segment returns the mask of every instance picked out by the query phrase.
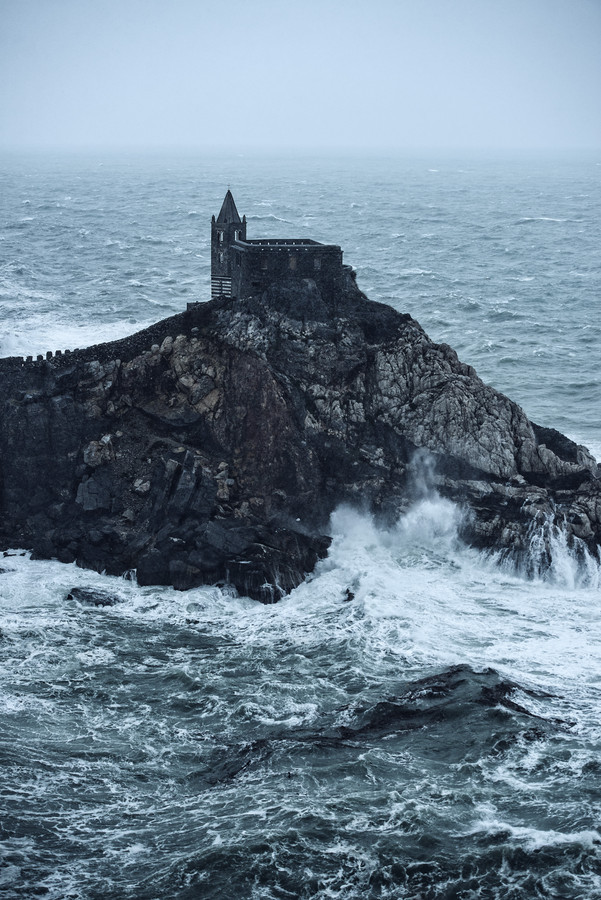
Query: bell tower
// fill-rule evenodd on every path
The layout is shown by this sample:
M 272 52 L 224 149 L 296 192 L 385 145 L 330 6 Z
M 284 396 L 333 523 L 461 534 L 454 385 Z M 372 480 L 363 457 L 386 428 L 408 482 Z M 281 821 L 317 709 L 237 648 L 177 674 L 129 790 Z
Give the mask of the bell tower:
M 211 228 L 211 299 L 221 296 L 232 297 L 232 255 L 230 251 L 232 245 L 236 240 L 246 241 L 246 216 L 240 219 L 231 191 L 228 189 L 216 220 L 212 215 Z

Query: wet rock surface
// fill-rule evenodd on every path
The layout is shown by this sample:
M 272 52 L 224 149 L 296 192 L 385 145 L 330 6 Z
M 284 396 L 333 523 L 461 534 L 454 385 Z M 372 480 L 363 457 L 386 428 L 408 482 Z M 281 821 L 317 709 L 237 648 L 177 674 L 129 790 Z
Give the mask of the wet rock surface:
M 67 600 L 75 600 L 84 605 L 95 607 L 111 607 L 116 605 L 120 602 L 119 598 L 111 594 L 97 590 L 76 587 L 71 589 L 67 596 Z
M 12 359 L 0 361 L 3 389 L 0 429 L 0 544 L 32 548 L 34 556 L 57 559 L 117 575 L 136 568 L 139 583 L 187 588 L 207 583 L 232 584 L 242 593 L 270 603 L 295 587 L 327 552 L 329 515 L 340 503 L 358 504 L 391 523 L 418 495 L 415 460 L 423 455 L 431 488 L 471 509 L 463 524 L 463 538 L 475 545 L 518 555 L 526 551 L 534 526 L 562 526 L 569 541 L 594 551 L 601 541 L 601 490 L 596 463 L 589 453 L 558 432 L 532 424 L 517 405 L 482 382 L 448 345 L 433 343 L 413 318 L 366 299 L 351 278 L 338 294 L 322 298 L 312 281 L 278 286 L 261 296 L 241 301 L 222 300 L 199 304 L 130 338 L 32 364 Z

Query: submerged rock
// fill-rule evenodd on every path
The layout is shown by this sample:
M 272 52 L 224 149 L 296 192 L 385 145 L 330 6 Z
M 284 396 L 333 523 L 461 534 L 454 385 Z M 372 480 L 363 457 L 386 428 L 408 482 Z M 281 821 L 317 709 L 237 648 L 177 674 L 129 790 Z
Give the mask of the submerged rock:
M 67 599 L 75 600 L 85 605 L 97 607 L 111 607 L 116 605 L 121 602 L 119 598 L 113 595 L 104 592 L 100 590 L 93 589 L 79 588 L 76 587 L 71 589 L 67 596 Z
M 323 298 L 312 281 L 282 284 L 255 298 L 200 303 L 131 337 L 57 358 L 26 363 L 19 359 L 0 360 L 4 388 L 0 424 L 0 545 L 29 547 L 37 557 L 54 557 L 115 575 L 136 568 L 140 584 L 162 584 L 184 589 L 207 583 L 234 585 L 240 592 L 270 603 L 295 587 L 327 552 L 329 516 L 339 503 L 359 504 L 389 524 L 428 486 L 469 508 L 461 533 L 471 544 L 520 556 L 527 550 L 533 528 L 544 522 L 562 526 L 569 541 L 594 551 L 601 541 L 601 490 L 596 462 L 587 451 L 554 430 L 532 424 L 518 405 L 488 386 L 445 344 L 434 344 L 412 317 L 367 300 L 350 277 L 344 289 Z

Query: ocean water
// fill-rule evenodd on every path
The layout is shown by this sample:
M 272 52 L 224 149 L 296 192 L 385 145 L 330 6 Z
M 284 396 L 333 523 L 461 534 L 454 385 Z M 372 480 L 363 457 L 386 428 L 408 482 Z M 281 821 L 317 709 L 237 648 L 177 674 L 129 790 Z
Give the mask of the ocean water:
M 546 580 L 527 580 L 461 543 L 457 535 L 463 510 L 433 494 L 422 499 L 389 531 L 378 530 L 367 516 L 347 507 L 334 513 L 331 553 L 304 584 L 272 608 L 212 587 L 179 593 L 30 558 L 18 548 L 0 561 L 0 895 L 10 898 L 237 898 L 421 898 L 601 898 L 601 565 L 597 558 L 580 567 L 557 535 L 553 568 Z M 521 403 L 534 422 L 558 428 L 601 456 L 601 158 L 418 158 L 116 157 L 101 155 L 4 157 L 0 161 L 0 355 L 26 355 L 78 347 L 124 335 L 209 296 L 209 224 L 229 184 L 253 236 L 305 236 L 340 244 L 366 294 L 412 314 L 435 340 L 446 341 L 487 381 Z M 67 596 L 73 587 L 106 591 L 116 604 L 99 608 Z

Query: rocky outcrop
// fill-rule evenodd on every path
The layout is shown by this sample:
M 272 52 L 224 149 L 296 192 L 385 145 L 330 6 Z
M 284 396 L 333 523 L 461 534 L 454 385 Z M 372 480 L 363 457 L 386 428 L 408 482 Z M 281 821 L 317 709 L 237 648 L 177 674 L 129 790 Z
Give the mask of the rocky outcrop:
M 34 362 L 0 360 L 3 388 L 0 431 L 1 544 L 31 548 L 38 557 L 52 557 L 115 574 L 136 568 L 140 584 L 164 584 L 183 589 L 205 583 L 230 583 L 242 592 L 269 602 L 293 588 L 327 551 L 329 514 L 342 502 L 359 504 L 390 522 L 416 497 L 412 462 L 419 451 L 432 461 L 432 483 L 440 493 L 470 507 L 462 535 L 475 546 L 497 548 L 517 556 L 526 550 L 533 523 L 560 522 L 570 541 L 593 550 L 601 543 L 601 492 L 596 463 L 589 453 L 552 429 L 535 426 L 517 405 L 482 382 L 448 345 L 433 343 L 413 318 L 367 300 L 350 277 L 345 289 L 323 298 L 312 281 L 279 285 L 261 296 L 242 301 L 219 300 L 199 305 L 121 341 Z

